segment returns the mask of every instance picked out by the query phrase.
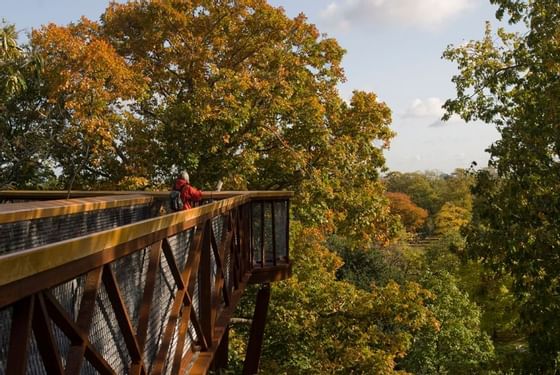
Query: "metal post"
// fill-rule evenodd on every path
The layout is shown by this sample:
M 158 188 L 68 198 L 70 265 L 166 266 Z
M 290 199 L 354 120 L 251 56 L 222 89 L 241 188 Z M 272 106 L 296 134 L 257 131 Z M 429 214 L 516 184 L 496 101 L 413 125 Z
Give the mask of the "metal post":
M 221 369 L 227 369 L 228 365 L 228 358 L 229 336 L 229 326 L 226 328 L 221 341 L 216 351 L 214 358 L 213 363 L 211 367 L 215 373 L 219 374 Z
M 199 275 L 199 294 L 200 320 L 203 332 L 204 335 L 209 346 L 212 345 L 213 333 L 213 315 L 212 310 L 211 277 L 211 258 L 210 254 L 211 250 L 211 220 L 208 220 L 205 225 L 201 253 Z
M 271 209 L 271 214 L 272 234 L 272 239 L 271 237 L 272 243 L 272 248 L 273 266 L 277 266 L 277 259 L 276 242 L 276 238 L 275 217 L 275 212 L 274 205 L 275 207 L 274 201 L 270 201 Z
M 260 248 L 261 256 L 261 267 L 264 267 L 265 263 L 265 219 L 264 206 L 264 202 L 260 202 L 261 218 L 261 250 Z
M 262 285 L 260 290 L 258 291 L 256 304 L 251 327 L 249 340 L 242 375 L 250 375 L 257 374 L 259 366 L 261 352 L 267 313 L 271 293 L 270 284 L 267 283 Z
M 289 258 L 290 238 L 289 234 L 290 230 L 290 202 L 288 199 L 286 202 L 286 253 L 285 258 L 286 262 L 289 262 Z

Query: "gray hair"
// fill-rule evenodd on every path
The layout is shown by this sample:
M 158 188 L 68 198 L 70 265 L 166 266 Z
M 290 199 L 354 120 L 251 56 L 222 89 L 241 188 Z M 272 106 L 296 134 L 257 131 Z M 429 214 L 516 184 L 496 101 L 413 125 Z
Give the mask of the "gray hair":
M 180 175 L 180 176 L 188 182 L 190 182 L 189 175 L 187 171 L 182 171 Z

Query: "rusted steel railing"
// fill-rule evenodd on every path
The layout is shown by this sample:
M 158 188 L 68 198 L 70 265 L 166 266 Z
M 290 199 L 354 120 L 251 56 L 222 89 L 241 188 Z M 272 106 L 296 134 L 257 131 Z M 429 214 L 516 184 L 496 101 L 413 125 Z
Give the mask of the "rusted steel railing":
M 151 213 L 152 217 L 114 228 L 91 231 L 86 235 L 49 243 L 30 249 L 17 249 L 0 256 L 0 373 L 13 374 L 35 373 L 168 374 L 188 373 L 205 374 L 211 366 L 219 368 L 225 344 L 227 359 L 227 326 L 247 283 L 264 283 L 266 291 L 269 282 L 283 279 L 290 276 L 289 242 L 289 192 L 225 192 L 206 194 L 205 198 L 218 200 L 190 210 L 171 214 Z M 59 205 L 52 202 L 37 203 L 26 209 L 26 203 L 0 205 L 0 227 L 22 220 L 30 227 L 42 220 L 54 225 L 53 217 L 84 214 L 122 206 L 126 200 L 136 205 L 166 198 L 168 193 L 136 193 L 117 197 L 83 198 L 81 203 L 71 200 Z M 33 193 L 10 192 L 11 198 L 0 192 L 0 199 L 33 200 Z M 246 359 L 247 369 L 258 368 L 258 352 L 255 357 Z M 58 194 L 41 192 L 39 199 L 62 198 Z M 260 314 L 253 319 L 261 326 L 265 315 Z M 78 192 L 76 197 L 89 197 Z M 44 222 L 36 228 L 46 228 Z

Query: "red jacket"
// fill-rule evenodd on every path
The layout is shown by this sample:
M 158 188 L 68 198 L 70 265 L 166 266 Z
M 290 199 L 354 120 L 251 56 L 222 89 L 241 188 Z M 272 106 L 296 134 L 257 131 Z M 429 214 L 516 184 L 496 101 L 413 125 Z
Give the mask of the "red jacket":
M 175 181 L 174 190 L 181 191 L 181 199 L 183 203 L 183 209 L 191 209 L 191 202 L 196 202 L 201 200 L 202 193 L 198 190 L 190 185 L 184 178 L 180 178 Z

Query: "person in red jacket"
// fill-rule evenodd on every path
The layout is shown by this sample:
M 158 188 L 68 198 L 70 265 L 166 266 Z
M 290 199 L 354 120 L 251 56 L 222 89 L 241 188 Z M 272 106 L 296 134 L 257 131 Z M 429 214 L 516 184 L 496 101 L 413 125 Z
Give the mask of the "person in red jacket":
M 183 203 L 183 208 L 184 210 L 192 208 L 192 203 L 200 201 L 202 196 L 202 192 L 190 185 L 188 172 L 182 171 L 175 183 L 173 189 L 181 192 L 181 199 Z

